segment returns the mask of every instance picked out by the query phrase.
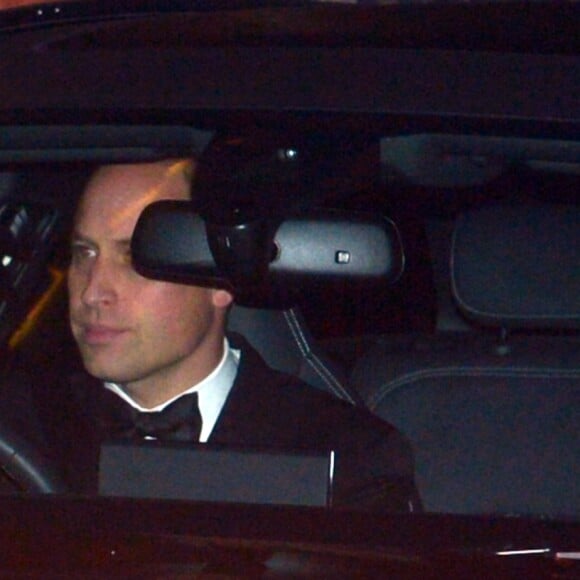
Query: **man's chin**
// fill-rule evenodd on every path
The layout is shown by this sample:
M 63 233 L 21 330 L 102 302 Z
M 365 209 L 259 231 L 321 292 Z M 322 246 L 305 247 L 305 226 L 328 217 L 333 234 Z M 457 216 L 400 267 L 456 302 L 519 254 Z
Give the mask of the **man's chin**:
M 87 373 L 100 380 L 105 382 L 120 383 L 130 382 L 131 376 L 112 362 L 100 360 L 100 357 L 87 356 L 83 353 L 83 364 Z

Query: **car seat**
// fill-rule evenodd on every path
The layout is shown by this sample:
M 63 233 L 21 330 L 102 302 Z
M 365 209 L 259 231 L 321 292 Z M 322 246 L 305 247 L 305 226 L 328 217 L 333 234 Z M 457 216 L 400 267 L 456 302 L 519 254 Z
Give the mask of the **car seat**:
M 552 206 L 540 203 L 520 206 L 495 205 L 463 213 L 456 222 L 451 251 L 451 286 L 456 305 L 473 330 L 441 332 L 396 342 L 396 346 L 386 337 L 377 341 L 356 366 L 351 380 L 373 412 L 397 426 L 411 441 L 415 449 L 417 485 L 427 512 L 524 514 L 577 517 L 580 513 L 580 461 L 580 333 L 580 210 L 573 206 Z
M 234 305 L 229 315 L 228 324 L 228 331 L 242 334 L 262 356 L 271 367 L 297 376 L 307 383 L 356 405 L 362 404 L 360 396 L 348 384 L 346 373 L 337 361 L 332 360 L 317 343 L 309 331 L 302 315 L 297 307 L 280 309 L 252 308 Z

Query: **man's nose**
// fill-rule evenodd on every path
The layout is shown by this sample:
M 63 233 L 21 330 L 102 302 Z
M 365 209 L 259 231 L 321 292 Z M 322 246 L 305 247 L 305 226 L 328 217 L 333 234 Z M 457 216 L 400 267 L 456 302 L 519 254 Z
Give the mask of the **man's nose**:
M 117 287 L 118 281 L 118 276 L 116 276 L 113 267 L 101 258 L 97 258 L 91 265 L 87 273 L 84 286 L 81 297 L 83 302 L 88 306 L 106 305 L 114 302 L 117 298 L 118 291 Z

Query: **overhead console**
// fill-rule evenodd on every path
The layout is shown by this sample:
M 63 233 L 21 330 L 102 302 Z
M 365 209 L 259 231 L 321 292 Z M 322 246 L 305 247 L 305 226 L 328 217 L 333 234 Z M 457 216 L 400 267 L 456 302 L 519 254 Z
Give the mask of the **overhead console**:
M 132 253 L 136 269 L 145 276 L 195 285 L 230 288 L 235 291 L 238 302 L 273 301 L 277 304 L 290 300 L 299 292 L 347 281 L 366 284 L 393 283 L 403 271 L 403 251 L 396 225 L 382 216 L 338 212 L 320 208 L 325 182 L 339 183 L 345 179 L 344 168 L 348 166 L 352 151 L 339 142 L 309 136 L 301 139 L 278 132 L 256 131 L 246 135 L 220 134 L 213 139 L 197 162 L 192 185 L 192 201 L 161 201 L 146 208 L 137 225 L 132 242 Z

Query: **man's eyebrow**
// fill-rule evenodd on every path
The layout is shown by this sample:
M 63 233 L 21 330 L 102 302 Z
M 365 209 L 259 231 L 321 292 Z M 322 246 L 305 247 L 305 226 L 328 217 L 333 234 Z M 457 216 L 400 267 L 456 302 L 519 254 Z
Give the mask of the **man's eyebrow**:
M 77 231 L 73 231 L 71 237 L 71 243 L 84 243 L 88 245 L 94 246 L 98 245 L 93 240 Z
M 85 243 L 88 245 L 96 246 L 99 244 L 89 237 L 80 233 L 75 231 L 71 236 L 71 243 Z M 114 245 L 119 247 L 122 251 L 130 248 L 131 244 L 131 238 L 122 238 L 117 240 L 113 240 Z

